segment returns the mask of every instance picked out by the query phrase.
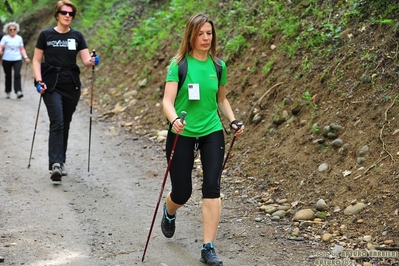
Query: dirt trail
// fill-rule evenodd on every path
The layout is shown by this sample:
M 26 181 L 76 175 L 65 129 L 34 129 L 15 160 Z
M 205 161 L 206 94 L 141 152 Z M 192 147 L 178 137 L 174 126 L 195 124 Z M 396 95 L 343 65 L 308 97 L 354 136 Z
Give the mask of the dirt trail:
M 31 166 L 27 168 L 39 98 L 29 79 L 25 82 L 24 97 L 18 101 L 13 94 L 11 99 L 5 99 L 3 76 L 0 82 L 0 254 L 4 259 L 3 265 L 131 265 L 142 264 L 141 259 L 153 213 L 158 197 L 167 164 L 160 146 L 143 139 L 135 140 L 130 136 L 113 129 L 111 125 L 93 122 L 90 172 L 87 171 L 89 119 L 89 107 L 81 100 L 72 122 L 67 160 L 68 177 L 63 177 L 62 184 L 57 186 L 51 183 L 47 168 L 48 120 L 45 106 L 42 101 L 37 127 Z M 216 245 L 218 253 L 227 265 L 311 265 L 305 262 L 311 250 L 304 245 L 288 244 L 272 238 L 274 227 L 260 222 L 255 227 L 252 221 L 237 222 L 239 214 L 232 203 L 226 201 Z M 196 189 L 190 202 L 179 212 L 175 237 L 171 239 L 164 238 L 159 227 L 161 215 L 159 210 L 147 252 L 144 265 L 204 265 L 199 262 L 202 230 L 199 193 Z M 168 193 L 170 186 L 168 180 L 164 193 Z

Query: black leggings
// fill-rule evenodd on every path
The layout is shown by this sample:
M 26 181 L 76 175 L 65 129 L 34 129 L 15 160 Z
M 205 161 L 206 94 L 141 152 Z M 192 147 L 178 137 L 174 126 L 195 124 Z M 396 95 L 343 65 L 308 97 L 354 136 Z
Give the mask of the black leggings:
M 21 89 L 21 76 L 20 74 L 22 66 L 22 60 L 13 61 L 9 61 L 3 60 L 2 63 L 5 75 L 5 92 L 8 93 L 12 91 L 12 85 L 13 81 L 12 76 L 12 69 L 14 69 L 14 89 L 15 93 L 22 90 Z
M 179 136 L 177 142 L 174 152 L 171 165 L 169 170 L 172 184 L 171 198 L 174 203 L 182 205 L 186 203 L 190 197 L 192 192 L 192 178 L 191 176 L 194 163 L 194 150 L 196 143 L 200 152 L 200 156 L 203 169 L 203 175 L 202 194 L 203 198 L 220 198 L 220 182 L 222 167 L 224 156 L 225 142 L 223 132 L 224 131 L 220 130 L 205 136 L 197 138 L 191 137 Z M 176 134 L 169 131 L 166 144 L 166 152 L 167 160 L 169 161 Z
M 53 163 L 65 164 L 67 147 L 69 135 L 70 124 L 72 120 L 72 116 L 76 109 L 80 96 L 80 89 L 76 87 L 72 82 L 68 84 L 61 84 L 57 85 L 56 89 L 50 92 L 45 92 L 43 95 L 43 99 L 46 105 L 50 122 L 48 150 L 49 162 L 49 170 L 51 170 Z

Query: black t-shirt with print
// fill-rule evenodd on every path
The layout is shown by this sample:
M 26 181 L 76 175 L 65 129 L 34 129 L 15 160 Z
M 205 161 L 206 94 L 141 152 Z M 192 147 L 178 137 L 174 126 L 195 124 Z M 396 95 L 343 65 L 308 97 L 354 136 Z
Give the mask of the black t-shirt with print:
M 88 47 L 82 33 L 76 30 L 72 29 L 66 33 L 59 33 L 53 28 L 42 30 L 37 41 L 36 48 L 40 49 L 44 51 L 44 62 L 52 66 L 59 67 L 64 67 L 65 69 L 69 69 L 76 64 L 76 59 L 78 52 Z M 72 77 L 70 71 L 62 71 L 58 77 L 58 84 L 68 83 L 72 82 Z

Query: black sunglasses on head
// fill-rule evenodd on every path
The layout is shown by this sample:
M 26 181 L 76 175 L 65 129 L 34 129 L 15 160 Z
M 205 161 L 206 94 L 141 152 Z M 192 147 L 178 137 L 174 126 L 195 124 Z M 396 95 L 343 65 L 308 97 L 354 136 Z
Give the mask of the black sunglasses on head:
M 75 14 L 72 10 L 72 12 L 61 10 L 57 12 L 62 15 L 66 15 L 69 14 L 69 16 L 74 17 Z

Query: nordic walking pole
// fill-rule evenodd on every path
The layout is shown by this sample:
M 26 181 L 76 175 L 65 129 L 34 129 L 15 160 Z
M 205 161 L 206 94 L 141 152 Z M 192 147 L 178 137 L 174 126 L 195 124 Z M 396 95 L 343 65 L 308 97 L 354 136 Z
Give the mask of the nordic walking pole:
M 222 171 L 224 170 L 225 166 L 230 155 L 230 153 L 234 144 L 235 141 L 237 137 L 236 138 L 235 134 L 230 145 L 228 152 L 226 156 L 222 167 Z M 243 123 L 238 123 L 237 126 L 238 126 L 237 130 L 241 128 L 242 124 Z
M 41 103 L 42 99 L 42 95 L 40 95 L 39 103 L 37 112 L 35 124 L 33 136 L 32 141 L 31 147 L 29 160 L 28 165 L 28 169 L 30 168 L 30 164 L 32 156 L 32 154 L 34 143 L 36 131 L 37 126 L 38 122 L 38 118 L 39 116 Z
M 145 247 L 142 258 L 142 263 L 144 260 L 149 241 L 152 231 L 154 223 L 157 213 L 162 196 L 165 185 L 170 167 L 172 162 L 172 160 L 177 142 L 179 135 L 177 134 L 174 141 L 169 159 L 169 160 L 165 174 L 162 184 L 161 190 L 158 199 L 154 213 L 147 239 Z M 184 111 L 181 112 L 180 120 L 183 124 L 185 117 L 188 114 Z
M 93 65 L 92 68 L 91 84 L 90 103 L 90 113 L 89 132 L 89 139 L 88 158 L 88 173 L 90 170 L 90 160 L 91 142 L 91 138 L 92 120 L 92 112 L 94 88 L 94 81 L 95 69 L 95 65 Z M 92 57 L 95 57 L 95 50 L 93 49 L 92 53 Z

